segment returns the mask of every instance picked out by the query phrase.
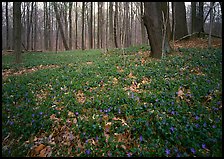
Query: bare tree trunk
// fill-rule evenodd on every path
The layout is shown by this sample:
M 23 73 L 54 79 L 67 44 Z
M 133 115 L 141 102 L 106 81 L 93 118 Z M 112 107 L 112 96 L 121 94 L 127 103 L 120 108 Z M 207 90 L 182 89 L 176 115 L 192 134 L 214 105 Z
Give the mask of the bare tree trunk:
M 204 3 L 203 2 L 199 2 L 199 30 L 200 34 L 202 32 L 204 32 L 204 25 L 203 27 L 204 23 L 203 24 L 204 17 L 203 19 L 204 15 L 203 7 Z
M 37 15 L 37 11 L 38 7 L 37 9 L 38 6 L 36 1 L 35 4 L 35 8 L 34 15 L 35 13 L 34 18 L 35 16 L 34 21 L 34 49 L 36 52 L 37 46 L 37 44 L 36 46 L 37 42 L 37 19 L 38 19 Z
M 113 28 L 113 2 L 109 2 L 109 47 L 112 48 L 114 47 L 114 43 Z
M 210 9 L 211 7 L 210 16 L 210 20 L 209 33 L 208 47 L 209 48 L 211 48 L 212 47 L 211 42 L 212 26 L 213 24 L 213 10 L 214 2 L 210 2 Z
M 69 49 L 72 50 L 72 8 L 73 2 L 69 2 Z
M 13 23 L 14 29 L 13 27 L 14 33 L 15 45 L 14 45 L 16 58 L 15 62 L 18 64 L 19 63 L 21 63 L 21 43 L 22 45 L 21 40 L 21 2 L 13 2 Z
M 47 3 L 49 2 L 44 2 L 44 16 L 45 14 L 44 19 L 44 42 L 45 50 L 46 50 L 50 49 L 48 48 L 49 44 L 48 46 L 49 39 L 48 30 L 48 10 Z
M 29 6 L 30 8 L 30 2 L 27 2 L 27 35 L 26 33 L 27 37 L 27 44 L 26 48 L 28 51 L 30 47 L 29 43 L 30 45 L 30 27 L 31 29 L 30 24 L 30 11 Z
M 140 6 L 141 16 L 141 34 L 142 40 L 142 44 L 146 43 L 145 36 L 146 35 L 144 23 L 143 18 L 144 14 L 143 7 L 143 2 L 140 2 Z
M 116 48 L 118 48 L 117 39 L 117 23 L 118 9 L 118 2 L 115 2 L 115 7 L 114 20 L 114 44 Z
M 9 51 L 10 48 L 9 41 L 9 26 L 8 13 L 8 2 L 6 2 L 6 9 L 5 7 L 6 11 L 6 47 Z
M 84 29 L 85 27 L 84 22 L 84 18 L 85 6 L 85 2 L 82 2 L 82 50 L 86 49 L 85 48 L 84 43 Z
M 159 60 L 162 56 L 162 19 L 161 6 L 161 2 L 144 2 L 145 12 L 143 19 L 147 30 L 147 33 L 148 35 L 151 48 L 151 53 L 153 58 L 158 58 Z
M 196 30 L 196 2 L 191 2 L 191 33 L 193 34 Z
M 69 50 L 65 37 L 64 33 L 60 19 L 59 12 L 58 14 L 57 4 L 54 2 L 53 2 L 55 14 L 56 14 L 56 18 L 58 23 L 58 25 L 62 38 L 64 46 L 66 50 Z
M 89 28 L 89 45 L 91 50 L 93 47 L 93 31 L 92 33 L 93 26 L 92 21 L 93 23 L 93 2 L 90 2 L 90 13 Z
M 77 2 L 74 4 L 76 4 L 75 17 L 76 24 L 75 25 L 75 49 L 79 48 L 78 47 L 78 28 L 77 30 L 78 24 L 78 13 L 77 6 Z
M 51 37 L 52 39 L 51 33 L 52 35 L 51 30 L 52 30 L 51 27 L 51 17 L 54 15 L 51 15 L 51 5 L 47 6 L 49 7 L 48 12 L 49 15 L 48 16 L 47 22 L 48 30 L 48 45 L 49 51 L 52 51 L 52 44 Z
M 33 14 L 34 6 L 34 2 L 32 2 L 31 5 L 31 9 L 30 22 L 31 36 L 31 38 L 30 41 L 31 39 L 30 44 L 30 49 L 33 50 Z
M 100 48 L 100 2 L 98 2 L 98 17 L 97 30 L 97 48 Z
M 125 40 L 124 47 L 129 47 L 129 2 L 126 2 L 125 5 L 125 20 L 124 18 L 125 22 Z
M 188 34 L 186 19 L 186 10 L 184 2 L 174 2 L 175 15 L 174 17 L 176 22 L 175 26 L 176 24 L 175 29 L 175 39 L 178 39 Z
M 68 26 L 67 13 L 67 3 L 69 2 L 63 2 L 64 6 L 63 5 L 63 10 L 64 12 L 63 13 L 64 17 L 63 15 L 64 19 L 64 30 L 66 41 L 68 41 Z

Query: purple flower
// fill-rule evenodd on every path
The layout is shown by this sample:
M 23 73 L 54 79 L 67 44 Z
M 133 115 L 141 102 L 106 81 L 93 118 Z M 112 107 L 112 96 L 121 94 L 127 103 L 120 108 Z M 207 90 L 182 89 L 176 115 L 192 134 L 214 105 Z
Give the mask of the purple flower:
M 41 115 L 44 113 L 42 112 L 38 113 Z
M 200 127 L 199 124 L 195 124 L 196 128 L 199 128 Z
M 34 121 L 36 120 L 32 120 L 32 123 L 36 122 Z
M 32 118 L 33 117 L 36 115 L 32 114 Z
M 140 140 L 141 143 L 143 140 L 143 138 L 141 134 L 139 138 Z
M 104 111 L 105 112 L 107 112 L 106 108 Z
M 100 112 L 102 112 L 102 109 L 100 109 Z
M 203 125 L 205 128 L 207 125 L 205 121 Z
M 200 118 L 197 116 L 194 118 L 197 120 Z
M 218 100 L 217 105 L 221 105 L 221 101 L 219 101 Z
M 196 152 L 197 151 L 193 148 L 191 148 L 191 151 L 194 155 Z
M 216 125 L 213 125 L 212 128 L 216 128 Z
M 171 104 L 174 105 L 174 102 L 172 100 Z
M 83 132 L 84 137 L 86 133 L 87 132 Z
M 129 151 L 127 155 L 129 157 L 131 157 L 131 153 Z
M 134 93 L 132 91 L 131 93 L 131 97 L 133 100 L 134 96 Z
M 158 99 L 157 99 L 154 101 L 158 102 Z
M 171 127 L 170 130 L 173 134 L 174 131 L 174 127 Z
M 96 136 L 96 142 L 98 140 L 98 136 Z
M 91 151 L 91 150 L 88 149 L 84 152 L 88 155 L 90 155 Z
M 202 148 L 205 149 L 206 147 L 206 145 L 204 144 L 202 144 Z
M 172 111 L 171 114 L 174 115 L 175 115 L 175 111 Z
M 168 149 L 165 150 L 167 156 L 168 155 L 170 154 L 170 150 Z
M 15 123 L 12 121 L 10 121 L 10 125 L 13 125 Z
M 110 112 L 110 108 L 109 107 L 107 111 Z
M 74 114 L 77 116 L 80 114 L 77 112 Z

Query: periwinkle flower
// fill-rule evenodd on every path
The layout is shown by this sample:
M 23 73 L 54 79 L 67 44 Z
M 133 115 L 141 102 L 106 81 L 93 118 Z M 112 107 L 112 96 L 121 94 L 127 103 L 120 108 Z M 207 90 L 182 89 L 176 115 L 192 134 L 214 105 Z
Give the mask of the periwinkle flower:
M 131 93 L 131 97 L 133 100 L 134 96 L 134 93 L 132 91 Z
M 221 105 L 221 101 L 219 101 L 218 100 L 217 105 Z
M 118 112 L 120 115 L 121 113 L 121 111 L 119 107 Z
M 171 104 L 174 105 L 174 102 L 172 100 Z
M 12 125 L 15 123 L 12 121 L 9 122 L 11 126 Z
M 143 140 L 143 138 L 141 134 L 139 138 L 140 140 L 141 143 Z
M 174 131 L 174 127 L 171 127 L 170 130 L 173 134 Z
M 175 115 L 175 111 L 171 111 L 171 114 L 174 115 Z
M 202 148 L 205 149 L 206 147 L 206 145 L 204 144 L 202 144 Z
M 205 128 L 207 125 L 205 121 L 203 125 Z
M 197 120 L 200 118 L 197 116 L 194 118 Z
M 168 149 L 165 150 L 167 156 L 168 155 L 170 154 L 170 150 Z
M 195 124 L 196 128 L 199 128 L 200 127 L 199 124 Z
M 191 148 L 191 151 L 194 155 L 196 152 L 197 151 L 193 148 Z
M 129 151 L 127 154 L 128 157 L 131 157 L 131 153 Z
M 88 155 L 92 154 L 91 153 L 91 150 L 88 149 L 84 152 Z
M 100 109 L 100 112 L 102 112 L 102 109 Z
M 36 116 L 34 115 L 36 114 L 32 114 L 32 117 Z
M 78 116 L 80 114 L 77 112 L 75 112 L 75 115 Z
M 41 115 L 44 113 L 42 112 L 38 113 Z
M 216 125 L 213 125 L 212 128 L 216 128 Z

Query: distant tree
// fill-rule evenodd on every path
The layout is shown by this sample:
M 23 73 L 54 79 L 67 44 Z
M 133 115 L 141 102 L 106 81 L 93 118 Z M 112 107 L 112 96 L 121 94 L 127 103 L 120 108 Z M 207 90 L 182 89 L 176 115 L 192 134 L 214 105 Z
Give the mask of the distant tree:
M 77 7 L 78 9 L 77 4 L 78 2 L 75 2 L 75 49 L 79 48 L 78 47 L 78 10 Z
M 91 50 L 93 47 L 93 30 L 92 32 L 93 28 L 93 2 L 90 2 L 90 11 L 89 26 L 89 44 Z
M 175 24 L 175 39 L 178 39 L 188 34 L 187 26 L 186 17 L 186 10 L 184 2 L 173 2 L 174 4 L 175 13 L 174 14 L 175 22 L 174 26 Z
M 113 2 L 109 2 L 109 46 L 110 48 L 114 48 L 114 43 L 113 28 Z
M 73 2 L 69 2 L 69 49 L 72 50 L 72 31 L 73 33 L 72 28 L 72 8 Z
M 67 44 L 63 29 L 60 19 L 60 15 L 59 15 L 56 2 L 53 2 L 54 9 L 56 16 L 56 20 L 57 18 L 58 25 L 62 38 L 63 43 L 66 50 L 69 50 L 69 48 Z
M 194 33 L 196 30 L 196 2 L 191 2 L 191 33 Z
M 212 26 L 213 24 L 213 10 L 214 2 L 210 2 L 210 10 L 211 8 L 210 13 L 210 19 L 209 32 L 209 37 L 208 44 L 208 48 L 211 48 L 212 47 L 211 42 Z
M 145 27 L 146 27 L 147 33 L 151 48 L 151 54 L 153 58 L 158 58 L 159 60 L 162 56 L 162 17 L 161 6 L 161 2 L 144 2 L 144 8 L 145 10 L 143 18 Z
M 84 17 L 85 7 L 85 2 L 82 2 L 82 50 L 86 49 L 85 48 L 84 39 L 84 34 L 85 36 L 84 32 L 85 26 L 84 19 L 85 21 Z
M 13 28 L 14 40 L 15 38 L 14 43 L 14 50 L 16 58 L 15 62 L 18 64 L 19 63 L 21 63 L 21 43 L 22 45 L 21 38 L 21 2 L 13 2 Z
M 116 48 L 118 48 L 117 37 L 117 29 L 118 15 L 118 2 L 115 2 L 115 7 L 114 20 L 114 44 Z
M 9 41 L 9 25 L 8 12 L 8 2 L 6 2 L 5 11 L 6 9 L 6 47 L 9 51 L 10 48 Z

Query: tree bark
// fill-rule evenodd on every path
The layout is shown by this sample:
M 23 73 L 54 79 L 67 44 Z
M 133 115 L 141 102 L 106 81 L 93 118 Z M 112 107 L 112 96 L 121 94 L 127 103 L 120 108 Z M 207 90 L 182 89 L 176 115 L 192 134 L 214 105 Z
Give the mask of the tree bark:
M 78 49 L 78 28 L 77 30 L 78 24 L 78 15 L 77 2 L 74 4 L 76 4 L 75 15 L 75 23 L 76 21 L 75 28 L 75 49 Z
M 5 7 L 6 11 L 6 46 L 7 50 L 10 50 L 9 39 L 9 26 L 8 13 L 8 2 L 6 2 L 6 9 Z
M 21 43 L 22 45 L 21 40 L 21 2 L 13 2 L 13 23 L 14 29 L 13 27 L 14 32 L 14 36 L 15 42 L 14 49 L 16 57 L 15 63 L 16 61 L 17 65 L 19 63 L 21 63 Z
M 38 7 L 37 9 L 38 5 L 37 7 L 37 2 L 35 2 L 35 7 L 34 11 L 35 9 L 34 14 L 34 18 L 35 16 L 34 21 L 34 49 L 36 52 L 37 46 L 37 44 L 36 46 L 37 42 L 37 19 L 38 19 L 37 15 L 37 11 Z
M 62 38 L 64 46 L 66 50 L 69 50 L 69 48 L 66 41 L 64 33 L 60 19 L 60 17 L 58 11 L 56 2 L 53 2 L 55 14 L 56 14 L 56 18 L 58 23 L 58 25 Z
M 109 48 L 114 48 L 114 42 L 113 27 L 113 2 L 109 2 Z
M 115 2 L 115 7 L 114 20 L 114 44 L 116 48 L 118 48 L 117 37 L 117 23 L 118 9 L 118 2 Z
M 143 18 L 144 22 L 144 24 L 146 27 L 147 33 L 151 48 L 151 54 L 153 58 L 158 58 L 159 60 L 162 56 L 162 17 L 161 6 L 161 2 L 144 2 L 145 13 Z
M 213 10 L 214 2 L 210 2 L 210 10 L 211 8 L 210 15 L 210 20 L 209 33 L 208 47 L 209 48 L 211 48 L 212 47 L 211 42 L 212 26 L 213 22 Z
M 86 49 L 85 48 L 84 43 L 84 29 L 85 27 L 84 22 L 84 18 L 85 6 L 85 2 L 82 2 L 82 50 Z
M 194 34 L 192 33 L 196 32 L 196 2 L 191 2 L 191 33 Z
M 176 21 L 175 28 L 175 39 L 178 39 L 188 34 L 186 19 L 186 10 L 184 2 L 174 2 L 175 15 L 174 19 L 175 17 L 175 23 Z
M 69 49 L 72 50 L 72 31 L 73 33 L 72 28 L 72 8 L 73 2 L 69 2 Z
M 91 50 L 93 47 L 93 31 L 92 33 L 93 26 L 93 22 L 92 24 L 93 20 L 93 2 L 90 2 L 90 13 L 89 28 L 89 45 Z

